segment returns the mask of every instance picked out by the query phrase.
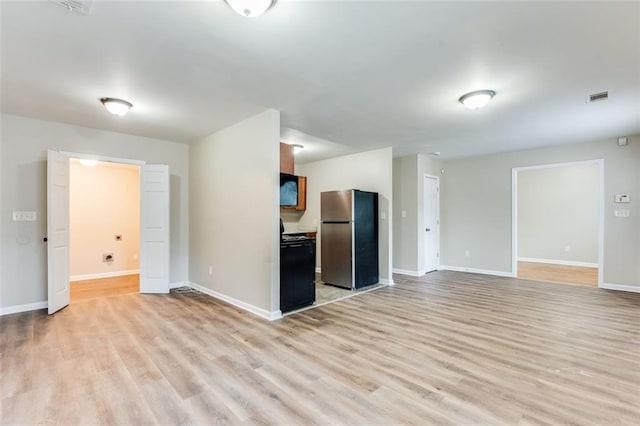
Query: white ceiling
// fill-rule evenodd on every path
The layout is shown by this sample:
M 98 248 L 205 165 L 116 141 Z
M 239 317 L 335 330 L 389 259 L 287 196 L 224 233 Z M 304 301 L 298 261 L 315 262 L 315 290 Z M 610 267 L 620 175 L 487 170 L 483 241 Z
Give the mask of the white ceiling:
M 439 152 L 446 158 L 581 142 L 640 133 L 640 2 L 541 2 L 299 1 L 281 1 L 261 18 L 247 19 L 234 14 L 223 1 L 95 1 L 90 16 L 71 13 L 52 2 L 1 2 L 2 95 L 0 104 L 3 112 L 188 143 L 271 107 L 282 111 L 283 139 L 338 142 L 345 153 L 394 145 L 394 155 Z M 485 110 L 469 111 L 456 101 L 464 92 L 488 87 L 498 94 Z M 97 100 L 104 96 L 125 98 L 136 105 L 127 118 L 110 117 Z M 610 100 L 592 104 L 585 103 L 586 94 L 609 90 Z M 336 155 L 330 150 L 311 159 Z

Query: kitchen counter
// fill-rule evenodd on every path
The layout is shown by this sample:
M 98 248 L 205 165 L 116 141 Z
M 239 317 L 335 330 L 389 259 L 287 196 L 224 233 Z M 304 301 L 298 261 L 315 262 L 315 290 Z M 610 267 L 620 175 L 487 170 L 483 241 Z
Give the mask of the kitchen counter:
M 285 229 L 283 235 L 305 234 L 314 234 L 314 236 L 317 232 L 317 228 L 313 227 L 301 227 L 299 228 Z

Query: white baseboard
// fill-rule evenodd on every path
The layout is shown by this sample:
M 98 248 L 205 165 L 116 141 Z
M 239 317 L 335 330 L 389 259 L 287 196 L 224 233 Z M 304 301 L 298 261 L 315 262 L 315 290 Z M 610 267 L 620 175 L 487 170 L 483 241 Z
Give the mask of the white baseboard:
M 116 277 L 129 275 L 140 274 L 139 268 L 134 270 L 114 271 L 113 272 L 99 273 L 94 274 L 76 275 L 70 276 L 69 279 L 72 282 L 77 281 L 97 279 L 106 278 Z
M 629 292 L 640 293 L 640 286 L 630 285 L 620 284 L 602 283 L 599 287 L 603 289 L 621 291 Z
M 43 301 L 45 302 L 40 302 L 21 305 L 12 306 L 0 308 L 0 316 L 30 311 L 44 309 L 48 308 L 48 301 Z
M 534 263 L 557 264 L 555 265 L 572 266 L 594 268 L 598 268 L 598 263 L 587 262 L 573 261 L 567 261 L 551 259 L 528 258 L 522 257 L 518 257 L 518 261 Z
M 479 269 L 473 268 L 453 266 L 440 265 L 439 270 L 453 271 L 462 272 L 474 273 L 479 274 L 499 276 L 508 277 L 513 277 L 512 272 L 500 271 Z
M 403 269 L 393 268 L 393 273 L 410 276 L 417 277 L 419 277 L 425 274 L 424 272 L 412 270 L 407 270 Z
M 201 292 L 218 299 L 224 301 L 244 310 L 245 310 L 270 321 L 276 320 L 282 318 L 282 314 L 280 310 L 270 312 L 264 309 L 255 306 L 234 298 L 215 291 L 201 285 L 192 282 L 188 282 L 187 285 Z

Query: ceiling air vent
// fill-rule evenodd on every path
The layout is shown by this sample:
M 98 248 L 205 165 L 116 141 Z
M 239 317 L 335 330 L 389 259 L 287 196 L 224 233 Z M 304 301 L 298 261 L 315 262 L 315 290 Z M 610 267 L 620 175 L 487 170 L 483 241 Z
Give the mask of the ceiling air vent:
M 86 15 L 89 15 L 92 6 L 93 0 L 50 0 L 64 7 L 70 11 Z
M 607 100 L 609 96 L 607 91 L 603 91 L 605 92 L 601 92 L 588 95 L 588 101 L 589 103 L 599 101 Z

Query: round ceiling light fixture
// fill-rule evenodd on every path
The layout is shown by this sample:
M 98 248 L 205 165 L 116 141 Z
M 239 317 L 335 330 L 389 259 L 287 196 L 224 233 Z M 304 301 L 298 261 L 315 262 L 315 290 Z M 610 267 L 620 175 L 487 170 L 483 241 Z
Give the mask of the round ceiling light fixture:
M 118 116 L 122 116 L 126 115 L 133 106 L 130 102 L 121 99 L 105 97 L 100 99 L 101 102 L 104 106 L 110 113 Z
M 296 155 L 300 153 L 304 147 L 303 145 L 297 144 L 291 144 L 291 145 L 293 148 L 293 154 Z
M 224 0 L 231 8 L 233 10 L 240 15 L 246 17 L 257 17 L 263 14 L 275 4 L 277 0 Z
M 480 90 L 471 92 L 465 94 L 459 98 L 459 102 L 468 108 L 472 110 L 480 109 L 488 104 L 491 99 L 495 96 L 496 92 L 492 90 Z

